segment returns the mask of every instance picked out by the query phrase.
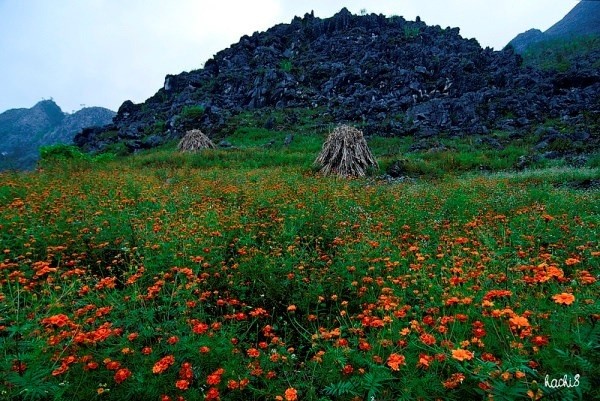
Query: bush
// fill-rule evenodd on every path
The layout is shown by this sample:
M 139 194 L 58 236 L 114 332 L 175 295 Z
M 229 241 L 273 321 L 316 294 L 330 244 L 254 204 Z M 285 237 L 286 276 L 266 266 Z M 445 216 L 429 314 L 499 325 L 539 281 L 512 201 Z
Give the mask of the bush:
M 40 148 L 40 158 L 38 163 L 39 167 L 48 168 L 56 166 L 64 166 L 72 164 L 76 164 L 80 166 L 82 162 L 85 163 L 91 161 L 90 156 L 84 153 L 78 148 L 75 146 L 71 145 L 57 144 L 59 145 L 44 146 Z
M 200 119 L 203 115 L 205 111 L 205 107 L 202 105 L 193 105 L 189 106 L 185 106 L 182 110 L 179 116 L 183 119 L 186 120 L 196 120 Z
M 71 145 L 57 144 L 58 145 L 44 146 L 40 148 L 40 160 L 45 162 L 56 160 L 71 160 L 84 159 L 89 157 L 83 153 L 75 146 Z

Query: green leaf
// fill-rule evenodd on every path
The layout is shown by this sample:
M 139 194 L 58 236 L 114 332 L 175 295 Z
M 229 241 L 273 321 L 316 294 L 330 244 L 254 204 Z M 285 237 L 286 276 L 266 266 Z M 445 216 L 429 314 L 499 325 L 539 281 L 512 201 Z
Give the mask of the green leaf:
M 327 395 L 333 396 L 354 395 L 358 395 L 355 384 L 351 381 L 343 381 L 331 384 L 325 387 L 324 390 Z

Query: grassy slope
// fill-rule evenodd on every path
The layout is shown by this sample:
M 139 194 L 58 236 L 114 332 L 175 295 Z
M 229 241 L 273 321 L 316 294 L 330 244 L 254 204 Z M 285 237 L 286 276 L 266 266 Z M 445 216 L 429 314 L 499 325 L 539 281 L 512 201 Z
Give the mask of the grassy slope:
M 600 37 L 596 36 L 586 36 L 573 39 L 554 39 L 541 42 L 530 46 L 523 54 L 524 64 L 538 68 L 563 72 L 569 70 L 578 59 L 581 59 L 600 50 Z M 591 60 L 591 67 L 596 68 L 600 68 L 600 60 Z

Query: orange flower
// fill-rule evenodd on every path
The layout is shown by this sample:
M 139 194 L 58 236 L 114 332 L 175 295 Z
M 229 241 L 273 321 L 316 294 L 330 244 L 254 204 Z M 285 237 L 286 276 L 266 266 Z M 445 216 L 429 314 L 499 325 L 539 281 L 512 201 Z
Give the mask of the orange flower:
M 195 334 L 204 334 L 209 328 L 208 324 L 200 322 L 198 322 L 193 325 L 192 330 Z
M 531 339 L 531 342 L 538 347 L 546 345 L 549 343 L 549 340 L 547 336 L 537 335 Z
M 582 270 L 578 272 L 578 277 L 581 284 L 591 284 L 597 281 L 595 277 L 585 270 Z
M 371 350 L 371 346 L 367 341 L 361 340 L 358 346 L 361 351 L 367 351 Z
M 288 401 L 296 401 L 298 398 L 296 389 L 292 388 L 288 388 L 285 392 L 285 400 Z
M 426 354 L 421 353 L 419 356 L 419 360 L 417 364 L 417 368 L 429 369 L 430 364 L 434 359 L 434 357 Z
M 121 368 L 123 369 L 120 369 L 115 373 L 114 378 L 115 382 L 119 384 L 121 383 L 131 376 L 131 374 L 132 374 L 130 370 L 126 368 Z
M 405 358 L 403 355 L 395 354 L 397 353 L 393 353 L 388 357 L 387 361 L 387 364 L 392 370 L 397 371 L 400 369 L 400 365 L 405 365 Z
M 68 316 L 64 314 L 58 314 L 42 320 L 42 324 L 49 326 L 54 325 L 58 327 L 62 327 L 70 323 L 70 320 Z
M 546 268 L 546 276 L 544 281 L 546 281 L 551 278 L 554 277 L 560 280 L 560 279 L 564 278 L 564 271 L 560 268 L 556 267 L 558 266 L 551 265 Z
M 21 375 L 26 371 L 27 367 L 27 365 L 23 362 L 18 360 L 14 360 L 12 365 L 11 370 L 12 370 L 20 374 Z
M 121 365 L 120 362 L 116 361 L 112 361 L 110 358 L 106 358 L 103 362 L 104 362 L 105 366 L 108 370 L 112 370 L 116 371 L 116 370 L 120 369 Z
M 452 350 L 452 357 L 457 360 L 459 361 L 472 360 L 474 356 L 473 352 L 463 349 L 458 348 L 460 349 Z
M 453 389 L 457 387 L 462 383 L 465 378 L 465 375 L 461 373 L 453 373 L 450 378 L 443 382 L 443 386 L 447 389 Z
M 350 375 L 354 370 L 353 366 L 349 364 L 347 364 L 343 367 L 342 372 L 342 373 L 346 375 Z
M 218 400 L 220 396 L 219 390 L 217 388 L 213 387 L 211 387 L 207 392 L 205 398 L 207 400 Z
M 554 217 L 548 214 L 543 214 L 541 217 L 547 222 L 554 220 Z
M 152 369 L 153 373 L 158 374 L 162 373 L 172 365 L 174 364 L 175 360 L 173 356 L 169 355 L 164 357 L 160 360 L 156 362 Z
M 260 352 L 258 349 L 254 348 L 251 348 L 247 350 L 247 355 L 252 358 L 256 358 L 260 356 Z
M 565 265 L 570 266 L 580 263 L 580 260 L 576 258 L 569 258 L 565 260 Z
M 210 385 L 218 385 L 221 381 L 221 376 L 217 374 L 212 374 L 208 375 L 206 382 Z
M 484 295 L 483 300 L 486 301 L 490 301 L 495 298 L 504 298 L 512 296 L 512 292 L 509 290 L 490 290 Z
M 530 399 L 535 401 L 540 399 L 544 396 L 541 390 L 539 388 L 534 394 L 534 391 L 530 389 L 530 390 L 527 391 L 527 394 Z
M 188 362 L 186 362 L 182 364 L 182 365 L 179 372 L 179 375 L 181 379 L 192 380 L 194 376 L 192 365 Z
M 529 323 L 526 317 L 520 316 L 514 316 L 509 319 L 510 324 L 518 328 L 525 327 L 529 327 Z
M 184 379 L 180 379 L 175 384 L 177 388 L 184 391 L 188 389 L 189 387 L 189 381 Z
M 432 345 L 436 343 L 436 338 L 432 335 L 427 333 L 423 333 L 420 337 L 420 340 L 426 345 Z
M 561 293 L 553 296 L 552 297 L 555 303 L 559 304 L 570 305 L 574 302 L 575 298 L 572 294 L 568 293 Z

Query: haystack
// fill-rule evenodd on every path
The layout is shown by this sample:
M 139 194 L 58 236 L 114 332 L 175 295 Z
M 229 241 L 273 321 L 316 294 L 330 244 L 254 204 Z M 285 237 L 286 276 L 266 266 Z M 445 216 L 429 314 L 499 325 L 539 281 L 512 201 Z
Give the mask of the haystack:
M 315 161 L 316 165 L 320 166 L 320 172 L 325 175 L 336 175 L 342 177 L 358 177 L 365 176 L 369 167 L 378 167 L 378 164 L 371 152 L 361 131 L 355 128 L 346 125 L 342 125 L 335 128 L 329 136 L 323 146 L 321 152 Z
M 197 129 L 187 131 L 185 135 L 181 140 L 178 145 L 178 150 L 181 151 L 193 152 L 209 148 L 215 148 L 214 143 L 201 131 Z

